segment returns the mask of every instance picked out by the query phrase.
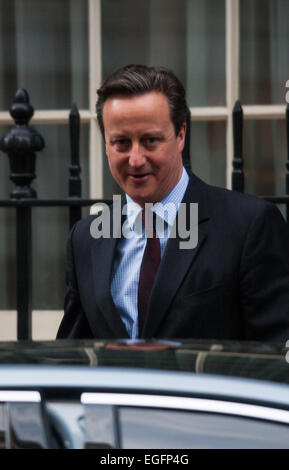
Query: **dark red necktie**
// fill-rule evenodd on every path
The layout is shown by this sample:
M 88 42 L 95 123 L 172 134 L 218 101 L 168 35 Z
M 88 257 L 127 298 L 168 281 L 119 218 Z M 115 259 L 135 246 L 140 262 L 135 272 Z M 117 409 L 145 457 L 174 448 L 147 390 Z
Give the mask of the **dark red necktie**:
M 155 227 L 151 227 L 148 225 L 154 221 L 151 213 L 145 221 L 145 211 L 142 209 L 142 220 L 145 230 L 147 239 L 146 246 L 141 264 L 138 288 L 138 313 L 139 335 L 140 338 L 142 332 L 147 312 L 149 300 L 154 281 L 160 262 L 161 258 L 160 241 L 156 234 Z

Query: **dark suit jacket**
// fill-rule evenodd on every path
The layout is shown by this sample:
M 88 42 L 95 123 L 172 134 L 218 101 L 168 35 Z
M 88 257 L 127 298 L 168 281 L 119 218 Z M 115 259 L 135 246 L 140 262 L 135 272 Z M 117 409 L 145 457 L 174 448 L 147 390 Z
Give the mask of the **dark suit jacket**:
M 196 338 L 256 340 L 284 343 L 289 339 L 289 234 L 287 226 L 278 209 L 273 205 L 254 197 L 210 186 L 192 174 L 183 202 L 197 202 L 199 214 L 198 246 L 194 249 L 180 249 L 178 238 L 168 240 L 152 292 L 142 338 Z M 65 300 L 65 314 L 58 332 L 58 338 L 128 338 L 128 334 L 110 295 L 110 280 L 117 239 L 109 238 L 93 239 L 90 234 L 90 225 L 95 216 L 90 216 L 79 221 L 73 228 L 69 236 L 67 254 L 67 292 Z

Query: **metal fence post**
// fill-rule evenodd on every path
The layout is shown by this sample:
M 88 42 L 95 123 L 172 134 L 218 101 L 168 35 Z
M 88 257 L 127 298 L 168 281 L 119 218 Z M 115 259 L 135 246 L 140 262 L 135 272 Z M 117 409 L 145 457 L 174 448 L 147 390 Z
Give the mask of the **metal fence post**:
M 69 197 L 81 197 L 81 180 L 80 176 L 81 168 L 79 164 L 79 152 L 80 130 L 80 118 L 78 109 L 76 105 L 74 104 L 71 109 L 69 117 L 70 144 L 71 148 L 71 159 L 69 183 Z M 81 217 L 81 207 L 77 206 L 71 206 L 69 212 L 69 219 L 70 229 Z
M 235 105 L 233 109 L 233 130 L 234 152 L 233 160 L 232 181 L 232 189 L 240 192 L 244 192 L 244 184 L 243 161 L 243 124 L 243 112 L 240 101 L 236 101 Z
M 32 116 L 34 111 L 29 102 L 29 96 L 25 89 L 18 89 L 15 96 L 14 101 L 10 109 L 10 113 L 15 122 L 15 126 L 0 140 L 0 149 L 8 154 L 10 166 L 10 179 L 16 184 L 9 195 L 13 199 L 18 199 L 36 198 L 36 191 L 30 187 L 32 180 L 36 177 L 35 168 L 36 151 L 41 151 L 44 147 L 44 140 L 28 123 Z M 17 256 L 17 335 L 18 339 L 32 339 L 32 282 L 31 277 L 32 273 L 31 264 L 31 207 L 18 205 L 16 209 L 16 244 Z

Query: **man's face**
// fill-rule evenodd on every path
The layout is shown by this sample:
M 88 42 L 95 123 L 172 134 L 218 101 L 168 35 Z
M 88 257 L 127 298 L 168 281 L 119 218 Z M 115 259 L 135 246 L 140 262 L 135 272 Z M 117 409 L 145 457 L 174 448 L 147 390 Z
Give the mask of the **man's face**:
M 184 124 L 177 137 L 170 117 L 168 100 L 162 93 L 150 92 L 139 96 L 130 97 L 116 96 L 106 100 L 103 110 L 103 118 L 105 133 L 106 152 L 111 172 L 114 178 L 122 189 L 136 202 L 142 206 L 147 202 L 155 203 L 160 201 L 170 192 L 180 179 L 182 172 L 182 152 L 184 144 L 186 126 Z

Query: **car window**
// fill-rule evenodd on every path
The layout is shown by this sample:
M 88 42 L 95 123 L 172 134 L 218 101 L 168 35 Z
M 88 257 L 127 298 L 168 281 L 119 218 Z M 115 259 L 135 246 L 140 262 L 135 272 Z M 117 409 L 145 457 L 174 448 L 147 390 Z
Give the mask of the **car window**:
M 243 448 L 289 448 L 289 426 L 272 422 L 234 416 L 227 416 L 219 414 L 155 409 L 131 407 L 120 407 L 119 412 L 121 448 Z

